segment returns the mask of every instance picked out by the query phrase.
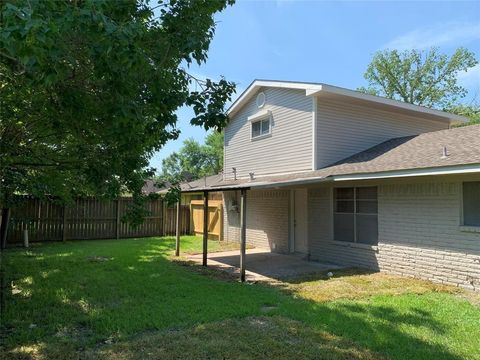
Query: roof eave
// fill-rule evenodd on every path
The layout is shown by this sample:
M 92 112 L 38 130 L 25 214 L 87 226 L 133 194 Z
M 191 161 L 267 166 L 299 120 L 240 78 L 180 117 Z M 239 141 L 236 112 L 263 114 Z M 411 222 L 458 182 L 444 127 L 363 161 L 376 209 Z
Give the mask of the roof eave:
M 477 173 L 480 174 L 480 163 L 475 163 L 471 164 L 467 164 L 444 166 L 424 168 L 407 169 L 375 172 L 357 173 L 337 175 L 333 175 L 330 177 L 334 182 L 345 181 L 371 180 L 380 179 L 401 178 L 408 177 L 429 176 L 452 175 L 456 175 Z
M 356 91 L 325 84 L 302 83 L 298 82 L 279 81 L 256 79 L 246 89 L 229 108 L 227 111 L 229 117 L 233 116 L 250 98 L 252 94 L 260 88 L 265 87 L 271 87 L 297 89 L 305 90 L 307 96 L 316 96 L 325 93 L 340 95 L 385 105 L 414 112 L 426 114 L 437 118 L 438 120 L 447 122 L 450 124 L 460 124 L 468 122 L 468 118 L 462 116 L 441 111 L 407 103 L 382 97 L 363 93 Z
M 362 93 L 358 91 L 351 90 L 329 85 L 323 85 L 321 89 L 313 90 L 306 90 L 306 96 L 318 96 L 325 93 L 343 96 L 376 103 L 410 111 L 425 114 L 436 117 L 440 120 L 448 122 L 451 124 L 459 124 L 469 122 L 468 118 L 458 115 L 421 106 L 373 95 Z
M 227 116 L 232 116 L 241 108 L 244 103 L 250 99 L 250 95 L 260 88 L 265 87 L 290 88 L 288 89 L 312 90 L 312 91 L 316 90 L 321 89 L 322 85 L 320 84 L 313 84 L 303 83 L 284 81 L 264 80 L 260 79 L 255 79 L 239 97 L 235 101 L 229 108 L 227 111 Z

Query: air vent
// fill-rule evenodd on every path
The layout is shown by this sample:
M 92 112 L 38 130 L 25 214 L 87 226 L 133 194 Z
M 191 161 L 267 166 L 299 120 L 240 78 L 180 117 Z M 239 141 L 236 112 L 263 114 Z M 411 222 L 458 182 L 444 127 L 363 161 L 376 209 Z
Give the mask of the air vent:
M 256 104 L 258 108 L 263 108 L 263 107 L 265 104 L 266 100 L 266 96 L 264 92 L 260 92 L 257 96 L 256 100 Z

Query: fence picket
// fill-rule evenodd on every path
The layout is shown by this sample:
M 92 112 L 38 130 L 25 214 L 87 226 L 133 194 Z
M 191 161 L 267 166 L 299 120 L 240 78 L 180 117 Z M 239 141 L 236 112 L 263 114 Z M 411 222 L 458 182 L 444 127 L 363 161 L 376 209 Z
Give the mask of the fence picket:
M 12 209 L 7 242 L 10 244 L 23 242 L 23 229 L 28 229 L 30 242 L 47 241 L 57 241 L 65 239 L 72 240 L 116 238 L 118 230 L 118 238 L 171 235 L 175 235 L 175 209 L 166 207 L 161 199 L 151 201 L 147 204 L 149 212 L 142 225 L 135 228 L 121 221 L 117 222 L 117 207 L 120 220 L 126 212 L 132 198 L 121 198 L 117 204 L 117 200 L 109 201 L 91 198 L 78 199 L 70 206 L 64 206 L 48 200 L 41 200 L 28 196 L 21 196 L 18 205 Z M 182 235 L 190 234 L 190 210 L 188 205 L 181 205 L 180 230 Z

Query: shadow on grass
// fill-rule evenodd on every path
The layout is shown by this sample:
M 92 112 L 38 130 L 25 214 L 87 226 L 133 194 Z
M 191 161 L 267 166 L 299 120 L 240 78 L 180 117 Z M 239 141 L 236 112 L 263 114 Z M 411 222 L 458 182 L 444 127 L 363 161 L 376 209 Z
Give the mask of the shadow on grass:
M 35 248 L 28 252 L 16 250 L 4 256 L 7 282 L 13 284 L 6 296 L 6 307 L 2 321 L 3 351 L 19 358 L 58 357 L 68 357 L 105 344 L 125 341 L 136 334 L 160 330 L 177 331 L 208 323 L 248 317 L 277 315 L 302 322 L 312 328 L 329 333 L 355 343 L 369 350 L 382 353 L 393 359 L 439 359 L 452 360 L 461 358 L 438 340 L 449 336 L 448 326 L 438 320 L 437 308 L 430 306 L 428 298 L 418 298 L 412 306 L 394 301 L 320 303 L 294 297 L 270 286 L 254 284 L 241 284 L 235 281 L 218 281 L 209 274 L 179 266 L 167 259 L 174 247 L 173 240 L 138 239 L 132 240 L 58 244 Z M 242 334 L 234 331 L 221 339 L 234 345 Z M 277 336 L 271 339 L 272 347 L 286 341 L 288 337 Z M 200 333 L 192 332 L 193 340 L 201 338 Z M 35 345 L 39 345 L 36 353 L 27 349 Z M 248 338 L 252 347 L 256 340 Z M 408 330 L 415 329 L 415 334 Z

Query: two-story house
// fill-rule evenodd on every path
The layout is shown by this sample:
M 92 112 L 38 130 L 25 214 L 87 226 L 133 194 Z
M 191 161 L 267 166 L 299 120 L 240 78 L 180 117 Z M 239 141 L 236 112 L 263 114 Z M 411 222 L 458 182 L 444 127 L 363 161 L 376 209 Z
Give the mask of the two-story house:
M 241 196 L 245 196 L 245 234 L 247 242 L 259 247 L 267 247 L 274 252 L 303 254 L 309 259 L 347 266 L 358 266 L 472 288 L 480 288 L 480 125 L 451 129 L 452 125 L 466 121 L 462 116 L 323 84 L 313 83 L 255 80 L 229 109 L 229 123 L 225 130 L 224 178 L 187 187 L 185 191 L 222 191 L 224 202 L 224 240 L 241 241 Z

